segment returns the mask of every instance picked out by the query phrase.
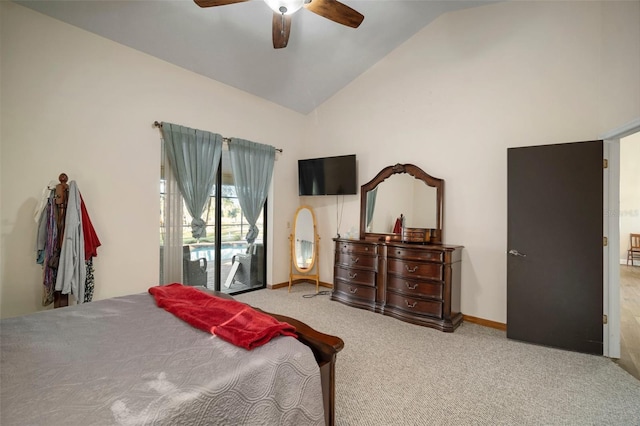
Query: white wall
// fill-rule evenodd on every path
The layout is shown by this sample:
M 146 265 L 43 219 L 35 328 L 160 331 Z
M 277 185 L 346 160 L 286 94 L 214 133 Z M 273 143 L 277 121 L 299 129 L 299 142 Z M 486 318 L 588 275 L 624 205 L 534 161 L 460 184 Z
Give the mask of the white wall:
M 506 319 L 506 163 L 508 147 L 592 140 L 607 131 L 640 117 L 640 2 L 508 2 L 460 11 L 442 16 L 317 109 L 311 119 L 308 130 L 311 154 L 324 155 L 357 154 L 360 184 L 367 182 L 383 167 L 397 163 L 414 163 L 431 175 L 445 180 L 444 239 L 446 243 L 464 245 L 462 276 L 462 310 L 464 314 L 504 323 Z M 322 199 L 309 201 L 317 210 L 320 230 L 326 243 L 336 228 L 335 205 Z M 359 196 L 346 197 L 341 230 L 358 225 Z M 331 262 L 322 262 L 321 280 L 331 276 Z M 322 258 L 332 259 L 331 244 L 322 245 Z
M 2 47 L 1 90 L 2 95 L 1 128 L 2 259 L 0 316 L 9 316 L 41 310 L 41 269 L 35 262 L 35 226 L 33 212 L 44 187 L 62 172 L 77 182 L 102 244 L 95 259 L 96 299 L 144 291 L 158 282 L 159 272 L 158 188 L 159 180 L 160 132 L 151 126 L 154 120 L 173 122 L 230 136 L 235 136 L 283 148 L 285 153 L 277 155 L 272 204 L 292 216 L 297 206 L 295 169 L 304 117 L 291 111 L 12 3 L 0 2 Z M 287 252 L 286 260 L 279 258 L 269 269 L 268 282 L 285 282 L 288 278 L 288 231 L 284 221 L 278 220 L 272 209 L 269 252 Z
M 297 204 L 313 205 L 321 238 L 321 281 L 332 282 L 333 237 L 337 228 L 337 217 L 342 217 L 339 233 L 359 226 L 359 195 L 340 197 L 297 197 L 296 159 L 357 153 L 360 185 L 371 179 L 381 168 L 394 163 L 414 163 L 435 177 L 445 179 L 445 242 L 464 245 L 462 313 L 499 322 L 506 322 L 506 147 L 596 139 L 600 134 L 640 117 L 640 2 L 508 2 L 445 14 L 305 118 L 269 103 L 11 3 L 0 2 L 1 30 L 1 207 L 2 228 L 0 290 L 2 317 L 40 310 L 40 271 L 33 261 L 34 224 L 31 215 L 43 186 L 63 170 L 78 182 L 102 242 L 96 262 L 97 299 L 143 291 L 158 281 L 158 130 L 151 127 L 152 120 L 163 120 L 279 146 L 286 151 L 277 158 L 270 215 L 269 284 L 288 280 L 288 233 Z
M 620 221 L 620 249 L 621 263 L 626 264 L 627 252 L 630 243 L 629 238 L 629 233 L 640 233 L 640 132 L 639 132 L 620 140 L 620 207 L 619 211 Z

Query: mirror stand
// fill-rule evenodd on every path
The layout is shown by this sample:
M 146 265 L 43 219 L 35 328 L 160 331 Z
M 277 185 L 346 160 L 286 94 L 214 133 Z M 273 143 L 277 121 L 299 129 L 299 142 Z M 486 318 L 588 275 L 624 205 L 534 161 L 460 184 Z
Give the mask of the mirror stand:
M 314 280 L 316 285 L 316 293 L 319 293 L 319 285 L 318 246 L 320 238 L 316 230 L 316 222 L 313 210 L 308 206 L 302 206 L 297 209 L 294 217 L 293 232 L 289 235 L 290 245 L 290 263 L 289 286 L 288 291 L 290 292 L 294 280 L 304 279 L 305 280 Z

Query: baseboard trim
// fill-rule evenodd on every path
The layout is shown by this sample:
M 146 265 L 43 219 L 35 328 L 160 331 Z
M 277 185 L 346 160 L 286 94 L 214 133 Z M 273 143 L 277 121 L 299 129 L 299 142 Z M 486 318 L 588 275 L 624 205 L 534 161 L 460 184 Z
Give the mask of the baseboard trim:
M 267 284 L 267 289 L 271 289 L 273 290 L 285 287 L 288 287 L 289 283 L 288 281 L 286 282 L 274 284 Z M 292 286 L 299 283 L 304 282 L 315 284 L 315 281 L 304 279 L 297 279 L 292 282 Z M 325 287 L 331 289 L 333 289 L 333 284 L 320 281 L 319 284 L 320 287 Z
M 463 315 L 464 322 L 474 323 L 480 325 L 496 329 L 503 331 L 506 331 L 506 324 L 493 321 L 466 315 Z
M 463 315 L 463 321 L 480 325 L 496 329 L 503 331 L 506 331 L 506 324 L 471 316 L 467 315 Z M 267 284 L 267 289 L 275 290 L 281 288 L 288 287 L 289 283 L 285 282 L 274 284 Z M 320 281 L 319 286 L 331 289 L 333 289 L 333 283 L 327 283 Z M 314 283 L 314 281 L 303 279 L 293 280 L 293 285 L 303 282 Z

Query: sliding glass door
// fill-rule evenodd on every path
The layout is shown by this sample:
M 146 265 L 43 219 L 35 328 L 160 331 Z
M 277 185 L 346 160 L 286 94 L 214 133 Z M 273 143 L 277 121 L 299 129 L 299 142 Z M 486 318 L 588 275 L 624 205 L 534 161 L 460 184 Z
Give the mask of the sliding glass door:
M 206 236 L 196 240 L 191 235 L 191 218 L 181 199 L 173 202 L 167 191 L 171 184 L 168 167 L 164 167 L 164 159 L 161 168 L 160 199 L 160 283 L 166 283 L 173 280 L 165 276 L 167 269 L 165 262 L 178 262 L 175 256 L 181 256 L 182 272 L 180 281 L 187 285 L 200 286 L 230 294 L 234 294 L 266 287 L 265 251 L 266 233 L 266 202 L 257 224 L 260 231 L 255 243 L 249 247 L 245 237 L 249 229 L 249 225 L 243 215 L 236 193 L 227 147 L 223 149 L 218 175 L 202 219 L 206 222 Z M 181 217 L 181 225 L 170 226 L 169 211 Z M 170 241 L 181 245 L 182 250 L 168 247 Z M 172 202 L 177 203 L 172 208 Z

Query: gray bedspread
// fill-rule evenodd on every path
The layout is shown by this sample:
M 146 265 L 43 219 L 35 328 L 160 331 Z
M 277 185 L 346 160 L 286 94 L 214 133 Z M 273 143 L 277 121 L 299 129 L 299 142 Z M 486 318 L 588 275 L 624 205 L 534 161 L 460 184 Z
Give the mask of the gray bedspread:
M 0 422 L 1 426 L 22 425 L 323 425 L 324 419 L 319 369 L 309 348 L 291 337 L 279 337 L 249 352 L 195 328 L 156 306 L 152 296 L 145 293 L 99 301 L 2 320 L 0 324 L 1 361 L 0 366 Z

